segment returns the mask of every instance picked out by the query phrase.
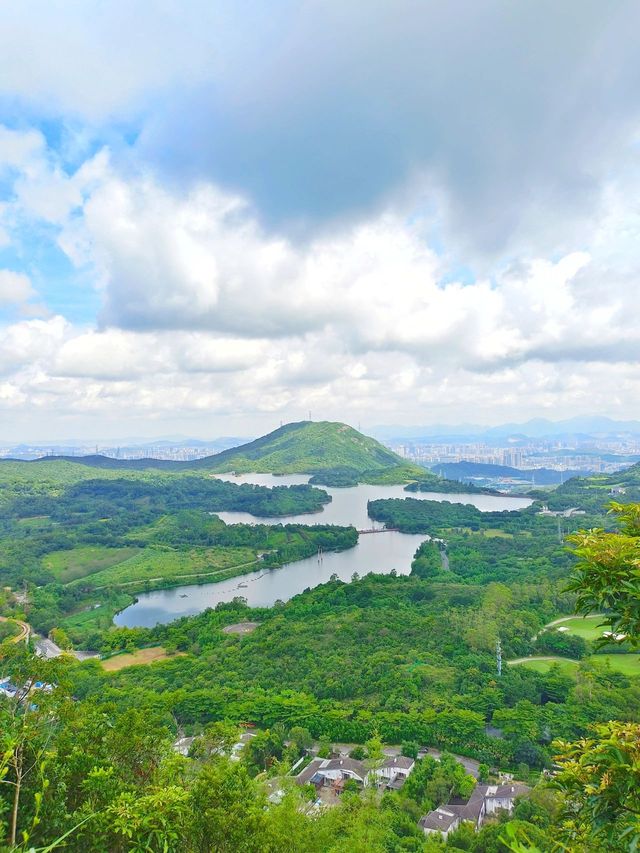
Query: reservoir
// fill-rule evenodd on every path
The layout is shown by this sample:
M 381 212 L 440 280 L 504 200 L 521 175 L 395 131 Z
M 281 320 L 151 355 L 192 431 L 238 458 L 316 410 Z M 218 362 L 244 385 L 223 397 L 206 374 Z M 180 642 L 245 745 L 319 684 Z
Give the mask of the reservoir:
M 239 596 L 244 597 L 250 606 L 271 606 L 278 600 L 285 601 L 307 589 L 326 582 L 334 575 L 347 582 L 356 574 L 363 577 L 367 572 L 409 574 L 412 558 L 425 536 L 386 531 L 382 532 L 382 525 L 374 523 L 367 514 L 367 502 L 374 499 L 410 498 L 472 504 L 482 511 L 518 510 L 530 506 L 531 500 L 524 498 L 475 494 L 409 493 L 401 486 L 360 485 L 352 488 L 336 488 L 322 487 L 333 499 L 318 513 L 281 517 L 258 518 L 243 512 L 221 512 L 216 514 L 228 524 L 241 523 L 284 524 L 288 523 L 352 525 L 361 530 L 376 530 L 380 532 L 361 533 L 357 546 L 346 551 L 325 553 L 321 558 L 315 556 L 288 564 L 276 569 L 262 569 L 221 582 L 182 586 L 140 594 L 137 602 L 116 616 L 114 622 L 121 627 L 151 627 L 159 623 L 167 623 L 183 616 L 193 615 Z M 266 474 L 251 474 L 242 476 L 220 475 L 221 479 L 239 483 L 252 483 L 272 487 L 307 483 L 310 477 L 303 475 L 277 476 Z

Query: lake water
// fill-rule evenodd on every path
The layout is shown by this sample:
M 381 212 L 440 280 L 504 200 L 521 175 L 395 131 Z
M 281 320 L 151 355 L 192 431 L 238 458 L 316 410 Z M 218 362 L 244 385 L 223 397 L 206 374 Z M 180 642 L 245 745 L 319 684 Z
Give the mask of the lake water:
M 190 585 L 140 594 L 137 602 L 116 616 L 114 621 L 118 626 L 135 627 L 166 623 L 183 616 L 192 615 L 238 596 L 244 597 L 250 606 L 271 606 L 278 600 L 284 601 L 305 590 L 327 582 L 333 574 L 348 582 L 356 572 L 361 576 L 369 572 L 409 574 L 412 557 L 425 536 L 404 534 L 397 532 L 362 533 L 356 547 L 342 552 L 326 553 L 320 561 L 316 556 L 285 565 L 278 569 L 264 569 L 217 583 Z M 358 530 L 381 529 L 382 525 L 374 523 L 367 515 L 367 501 L 376 499 L 412 497 L 418 499 L 472 504 L 482 511 L 519 510 L 531 504 L 530 499 L 475 494 L 407 493 L 402 486 L 382 486 L 361 485 L 352 488 L 342 489 L 323 487 L 333 499 L 318 513 L 273 518 L 259 518 L 242 512 L 226 512 L 216 513 L 227 523 L 292 523 L 354 525 Z M 309 477 L 301 475 L 281 476 L 253 474 L 243 476 L 221 475 L 221 479 L 239 483 L 253 483 L 266 486 L 302 484 L 308 482 Z

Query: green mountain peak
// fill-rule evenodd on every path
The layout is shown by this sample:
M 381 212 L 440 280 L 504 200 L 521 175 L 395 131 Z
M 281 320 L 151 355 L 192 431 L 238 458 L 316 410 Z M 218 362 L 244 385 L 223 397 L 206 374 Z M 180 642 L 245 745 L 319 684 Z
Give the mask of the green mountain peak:
M 324 475 L 331 471 L 331 481 L 342 478 L 346 481 L 391 482 L 402 482 L 425 473 L 422 469 L 406 463 L 402 458 L 375 440 L 342 423 L 325 421 L 301 421 L 287 424 L 256 440 L 199 461 L 195 466 L 221 472 L 291 474 L 296 473 L 317 475 L 315 481 L 328 482 Z

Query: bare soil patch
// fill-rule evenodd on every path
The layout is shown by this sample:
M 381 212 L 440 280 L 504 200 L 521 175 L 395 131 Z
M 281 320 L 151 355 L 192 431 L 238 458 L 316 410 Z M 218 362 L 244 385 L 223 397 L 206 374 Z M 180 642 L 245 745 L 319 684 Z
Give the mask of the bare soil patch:
M 103 669 L 110 672 L 117 671 L 130 666 L 147 664 L 173 657 L 181 656 L 185 653 L 179 653 L 169 656 L 163 647 L 150 647 L 137 650 L 133 653 L 128 653 L 114 656 L 101 662 Z
M 250 633 L 258 627 L 259 623 L 253 622 L 241 622 L 225 626 L 222 630 L 224 633 L 231 634 L 238 634 L 242 635 Z

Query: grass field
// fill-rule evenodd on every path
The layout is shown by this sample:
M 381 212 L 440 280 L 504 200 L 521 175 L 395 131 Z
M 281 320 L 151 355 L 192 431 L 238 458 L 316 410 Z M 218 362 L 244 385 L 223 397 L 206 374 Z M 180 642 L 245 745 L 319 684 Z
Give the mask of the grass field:
M 68 550 L 51 552 L 43 557 L 43 565 L 52 572 L 60 582 L 65 584 L 88 576 L 120 563 L 139 553 L 140 549 L 132 547 L 124 548 L 111 548 L 100 546 L 91 547 L 85 546 Z
M 567 617 L 563 619 L 552 622 L 546 628 L 550 630 L 556 630 L 561 627 L 566 627 L 570 632 L 587 640 L 592 641 L 598 639 L 606 629 L 600 625 L 605 620 L 601 614 L 596 614 L 585 617 L 577 616 Z
M 163 647 L 151 647 L 136 650 L 134 653 L 128 653 L 115 656 L 101 662 L 102 667 L 105 671 L 112 672 L 118 671 L 130 666 L 143 665 L 166 659 L 169 657 Z M 177 653 L 171 657 L 183 656 L 185 653 Z
M 555 664 L 559 665 L 561 672 L 566 675 L 575 676 L 578 667 L 577 663 L 561 657 L 535 658 L 536 657 L 512 662 L 507 662 L 511 665 L 519 665 L 543 674 L 548 672 Z
M 640 655 L 634 654 L 596 654 L 590 659 L 595 662 L 607 660 L 613 670 L 620 672 L 628 676 L 640 676 Z
M 611 669 L 631 677 L 640 676 L 640 655 L 634 654 L 598 654 L 586 659 L 590 662 L 603 664 L 608 661 Z M 533 657 L 507 662 L 511 665 L 519 665 L 543 674 L 549 671 L 553 665 L 558 664 L 563 674 L 573 676 L 577 673 L 578 663 L 559 657 L 537 658 Z
M 134 555 L 123 561 L 92 574 L 91 580 L 93 588 L 157 580 L 188 580 L 190 576 L 202 575 L 257 562 L 256 553 L 251 549 L 242 547 L 234 548 L 217 548 L 196 548 L 183 551 L 148 548 L 135 551 Z

